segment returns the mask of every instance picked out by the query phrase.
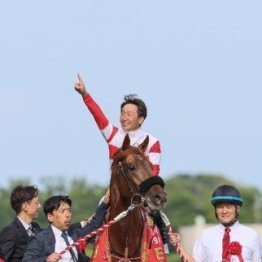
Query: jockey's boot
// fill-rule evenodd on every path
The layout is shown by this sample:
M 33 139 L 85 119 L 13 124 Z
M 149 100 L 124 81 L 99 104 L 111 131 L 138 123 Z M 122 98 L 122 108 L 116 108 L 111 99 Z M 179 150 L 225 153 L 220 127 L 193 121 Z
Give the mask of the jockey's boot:
M 154 222 L 157 226 L 159 230 L 164 246 L 165 253 L 168 254 L 169 254 L 169 250 L 168 246 L 169 242 L 169 237 L 167 229 L 165 224 L 161 216 L 160 211 L 152 211 L 151 214 L 152 217 Z

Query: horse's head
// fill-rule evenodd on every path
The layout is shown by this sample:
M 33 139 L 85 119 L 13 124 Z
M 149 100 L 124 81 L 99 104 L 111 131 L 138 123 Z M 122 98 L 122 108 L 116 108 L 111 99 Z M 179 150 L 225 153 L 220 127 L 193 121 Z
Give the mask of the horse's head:
M 148 135 L 140 146 L 136 147 L 130 145 L 130 140 L 128 135 L 126 135 L 122 147 L 118 150 L 113 159 L 112 168 L 112 173 L 110 185 L 110 199 L 111 197 L 110 205 L 116 206 L 120 204 L 120 201 L 123 204 L 129 205 L 135 196 L 141 195 L 145 200 L 145 204 L 152 210 L 162 210 L 166 202 L 166 194 L 164 190 L 164 181 L 159 177 L 154 177 L 152 171 L 152 165 L 145 156 L 144 153 L 148 145 L 149 139 Z

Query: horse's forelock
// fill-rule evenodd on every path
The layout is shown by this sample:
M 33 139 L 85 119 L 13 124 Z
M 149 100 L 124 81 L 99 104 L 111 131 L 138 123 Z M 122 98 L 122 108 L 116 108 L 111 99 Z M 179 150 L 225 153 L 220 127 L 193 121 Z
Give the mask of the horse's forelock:
M 126 159 L 128 155 L 134 154 L 143 156 L 144 159 L 145 157 L 143 153 L 140 148 L 136 147 L 129 147 L 129 148 L 125 150 L 119 149 L 115 154 L 113 158 L 113 166 L 115 162 L 116 163 L 121 162 L 125 159 Z

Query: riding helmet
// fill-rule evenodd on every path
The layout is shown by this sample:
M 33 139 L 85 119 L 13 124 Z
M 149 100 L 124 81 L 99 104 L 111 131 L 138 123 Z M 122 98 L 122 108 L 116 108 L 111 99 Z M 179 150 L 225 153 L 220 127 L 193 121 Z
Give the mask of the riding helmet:
M 216 204 L 223 203 L 229 203 L 242 206 L 243 202 L 243 200 L 239 191 L 234 186 L 228 185 L 222 185 L 218 187 L 217 187 L 213 193 L 211 199 L 211 204 L 215 206 Z

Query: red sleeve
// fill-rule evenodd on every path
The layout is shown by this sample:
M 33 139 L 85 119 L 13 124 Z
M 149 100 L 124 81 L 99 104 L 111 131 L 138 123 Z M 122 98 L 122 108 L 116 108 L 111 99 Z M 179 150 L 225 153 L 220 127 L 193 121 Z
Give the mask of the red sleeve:
M 158 176 L 160 171 L 160 166 L 158 165 L 153 165 L 153 176 Z
M 158 140 L 150 149 L 150 153 L 161 153 L 160 144 Z
M 99 106 L 93 99 L 90 95 L 87 95 L 83 97 L 83 99 L 86 105 L 93 116 L 100 130 L 101 130 L 107 127 L 109 123 L 108 119 L 106 117 Z

